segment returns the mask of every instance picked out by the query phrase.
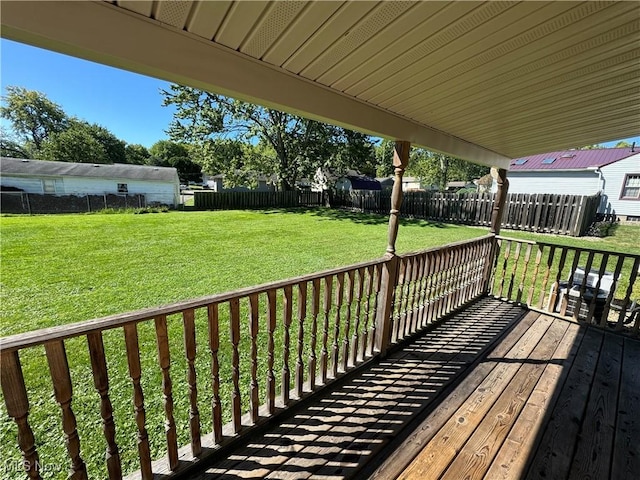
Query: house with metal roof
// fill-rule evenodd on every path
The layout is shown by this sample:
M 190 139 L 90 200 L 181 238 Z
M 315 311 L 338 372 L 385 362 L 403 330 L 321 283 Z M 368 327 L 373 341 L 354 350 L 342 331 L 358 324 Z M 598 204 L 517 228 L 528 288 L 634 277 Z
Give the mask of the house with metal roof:
M 620 220 L 640 220 L 640 149 L 627 147 L 587 150 L 565 150 L 526 156 L 511 161 L 509 177 L 509 192 L 513 194 L 524 193 L 542 193 L 576 195 L 593 195 L 601 192 L 602 198 L 599 213 L 615 214 Z
M 102 164 L 78 163 L 9 158 L 4 157 L 0 158 L 0 174 L 2 190 L 10 190 L 32 194 L 69 195 L 83 196 L 90 195 L 144 195 L 147 204 L 158 204 L 176 206 L 179 202 L 179 180 L 176 168 L 166 167 L 120 164 Z

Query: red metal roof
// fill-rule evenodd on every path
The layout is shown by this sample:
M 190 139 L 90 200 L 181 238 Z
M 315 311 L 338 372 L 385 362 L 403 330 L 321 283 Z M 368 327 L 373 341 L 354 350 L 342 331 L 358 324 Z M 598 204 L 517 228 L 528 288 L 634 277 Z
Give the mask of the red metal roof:
M 513 159 L 510 164 L 510 171 L 541 170 L 576 170 L 600 167 L 607 165 L 640 153 L 640 147 L 637 147 L 634 153 L 629 146 L 622 148 L 614 148 L 583 150 L 569 150 L 552 152 L 539 154 Z

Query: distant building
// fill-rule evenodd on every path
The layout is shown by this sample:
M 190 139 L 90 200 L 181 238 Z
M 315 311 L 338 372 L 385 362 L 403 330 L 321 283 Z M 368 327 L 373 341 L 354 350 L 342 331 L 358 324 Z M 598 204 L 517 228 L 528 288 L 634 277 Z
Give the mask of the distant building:
M 598 213 L 614 214 L 621 220 L 640 221 L 640 151 L 626 147 L 622 148 L 559 151 L 533 155 L 512 160 L 507 177 L 509 184 L 508 193 L 539 193 L 581 195 L 594 195 L 601 192 L 602 198 Z M 496 191 L 495 182 L 492 191 Z
M 350 174 L 339 178 L 336 182 L 335 187 L 337 191 L 379 191 L 383 189 L 379 181 L 373 178 L 357 174 Z
M 121 164 L 102 164 L 78 163 L 9 158 L 3 157 L 0 160 L 0 183 L 2 190 L 38 194 L 87 196 L 85 195 L 144 195 L 147 205 L 158 204 L 176 206 L 179 202 L 179 180 L 177 170 L 172 167 L 164 167 Z
M 256 186 L 252 188 L 245 186 L 224 187 L 225 174 L 218 174 L 210 176 L 203 173 L 203 183 L 215 192 L 237 192 L 260 191 L 276 191 L 276 182 L 274 178 L 267 177 L 263 175 L 259 175 L 256 181 Z

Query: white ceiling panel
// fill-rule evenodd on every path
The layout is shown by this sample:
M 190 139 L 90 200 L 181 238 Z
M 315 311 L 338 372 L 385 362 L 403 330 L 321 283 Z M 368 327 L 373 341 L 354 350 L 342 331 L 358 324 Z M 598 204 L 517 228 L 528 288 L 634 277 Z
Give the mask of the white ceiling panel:
M 2 2 L 2 33 L 4 37 L 296 113 L 388 138 L 402 140 L 473 161 L 506 167 L 510 158 L 640 135 L 640 2 L 521 2 L 279 1 L 196 2 L 165 0 L 136 2 Z

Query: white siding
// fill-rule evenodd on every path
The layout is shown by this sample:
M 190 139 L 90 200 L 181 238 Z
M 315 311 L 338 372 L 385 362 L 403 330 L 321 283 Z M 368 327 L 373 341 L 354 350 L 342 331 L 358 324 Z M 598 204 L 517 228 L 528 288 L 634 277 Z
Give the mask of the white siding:
M 29 177 L 9 176 L 3 175 L 1 182 L 2 186 L 8 187 L 9 186 L 18 188 L 28 193 L 43 194 L 43 186 L 42 179 Z M 58 188 L 58 185 L 55 187 Z
M 61 195 L 91 195 L 118 194 L 117 188 L 119 183 L 126 183 L 129 194 L 145 194 L 147 204 L 158 203 L 176 206 L 178 202 L 179 194 L 179 188 L 177 176 L 175 182 L 146 181 L 142 180 L 75 177 L 70 176 L 63 179 L 56 177 L 56 194 Z M 50 177 L 28 177 L 12 176 L 2 176 L 2 185 L 17 187 L 28 193 L 43 194 L 43 189 L 42 179 Z
M 598 174 L 594 171 L 552 171 L 542 172 L 520 171 L 508 171 L 507 178 L 509 182 L 508 193 L 542 193 L 557 194 L 580 195 L 595 195 L 600 189 Z
M 623 200 L 619 198 L 621 194 L 626 174 L 635 174 L 640 175 L 640 153 L 601 168 L 604 186 L 603 204 L 601 206 L 601 211 L 608 213 L 613 213 L 624 216 L 640 216 L 640 200 Z

